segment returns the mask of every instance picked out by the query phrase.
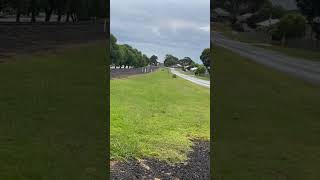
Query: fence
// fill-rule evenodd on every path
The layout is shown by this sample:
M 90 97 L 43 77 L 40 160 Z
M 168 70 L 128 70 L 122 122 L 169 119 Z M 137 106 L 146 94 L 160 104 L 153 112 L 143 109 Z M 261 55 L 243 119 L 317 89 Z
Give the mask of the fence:
M 128 68 L 116 69 L 110 69 L 110 76 L 111 78 L 122 77 L 138 74 L 141 74 L 153 72 L 157 70 L 158 68 L 159 70 L 159 66 L 148 66 L 146 67 L 137 68 L 133 68 L 127 69 Z

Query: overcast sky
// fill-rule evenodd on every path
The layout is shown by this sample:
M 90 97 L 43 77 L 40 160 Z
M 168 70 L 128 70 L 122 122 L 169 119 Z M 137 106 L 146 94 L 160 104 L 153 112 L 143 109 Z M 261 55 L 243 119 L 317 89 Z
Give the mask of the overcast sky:
M 111 33 L 115 35 L 118 40 L 118 43 L 122 44 L 126 43 L 138 49 L 150 57 L 153 53 L 159 57 L 158 61 L 163 62 L 164 54 L 171 54 L 179 58 L 187 57 L 187 56 L 200 63 L 200 56 L 203 49 L 210 47 L 210 0 L 158 0 L 154 1 L 148 0 L 111 0 L 111 19 L 110 23 L 111 29 Z

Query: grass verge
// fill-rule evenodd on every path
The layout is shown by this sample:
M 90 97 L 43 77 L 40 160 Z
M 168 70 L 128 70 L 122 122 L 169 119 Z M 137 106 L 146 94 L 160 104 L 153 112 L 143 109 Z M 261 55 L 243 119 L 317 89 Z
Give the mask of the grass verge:
M 269 43 L 265 45 L 255 45 L 261 43 L 265 44 L 266 40 L 257 38 L 250 37 L 244 33 L 240 32 L 234 33 L 236 32 L 233 32 L 230 26 L 226 24 L 220 23 L 214 23 L 213 28 L 215 31 L 220 32 L 226 37 L 231 39 L 247 43 L 250 43 L 258 47 L 263 48 L 277 52 L 293 57 L 307 59 L 305 60 L 318 61 L 320 62 L 320 52 L 306 49 L 291 48 L 279 46 L 280 45 L 273 45 Z M 269 44 L 271 45 L 269 46 L 265 46 Z
M 50 53 L 50 52 L 19 56 L 9 59 L 4 63 L 0 64 L 0 146 L 0 175 L 1 179 L 23 180 L 30 179 L 80 179 L 106 179 L 105 157 L 106 147 L 106 99 L 106 86 L 105 70 L 106 56 L 106 42 L 97 42 L 66 49 L 58 53 Z
M 316 61 L 320 62 L 320 52 L 316 51 L 302 49 L 292 48 L 278 46 L 274 45 L 270 46 L 266 46 L 256 45 L 256 46 L 270 50 L 272 50 L 289 56 L 298 58 L 302 58 L 307 60 Z
M 110 81 L 111 130 L 110 134 L 111 142 L 111 160 L 125 160 L 133 158 L 153 157 L 170 162 L 177 162 L 185 160 L 187 152 L 191 149 L 191 142 L 189 138 L 200 138 L 209 139 L 210 129 L 210 115 L 209 111 L 210 105 L 210 93 L 208 89 L 198 86 L 180 78 L 172 78 L 172 74 L 165 69 L 161 69 L 153 73 L 133 76 L 123 79 L 115 79 Z
M 320 135 L 319 131 L 320 127 L 320 123 L 319 119 L 320 115 L 319 107 L 320 103 L 320 87 L 311 85 L 295 78 L 253 62 L 249 60 L 222 48 L 216 47 L 213 55 L 215 71 L 214 86 L 214 98 L 215 100 L 213 104 L 215 111 L 213 115 L 215 120 L 213 125 L 215 129 L 213 144 L 214 152 L 212 165 L 215 179 L 237 179 L 241 180 L 254 179 L 266 180 L 273 179 L 288 179 L 292 180 L 307 179 L 320 179 L 320 173 L 318 170 L 318 165 L 320 161 L 320 146 L 318 142 Z
M 195 75 L 194 72 L 188 71 L 184 71 L 180 70 L 182 69 L 176 68 L 177 71 L 183 74 L 188 75 L 192 77 L 193 77 L 205 80 L 210 80 L 210 76 L 208 75 L 209 76 L 201 75 Z

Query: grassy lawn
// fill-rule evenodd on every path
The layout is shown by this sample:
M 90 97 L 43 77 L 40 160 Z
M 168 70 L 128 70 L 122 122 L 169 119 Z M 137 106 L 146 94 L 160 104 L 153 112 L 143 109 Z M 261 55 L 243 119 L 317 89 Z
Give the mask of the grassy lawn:
M 111 144 L 111 160 L 126 160 L 132 158 L 154 157 L 171 162 L 178 162 L 186 159 L 186 154 L 190 149 L 191 142 L 188 138 L 200 138 L 209 139 L 210 129 L 209 127 L 210 123 L 210 93 L 208 89 L 199 86 L 180 78 L 172 78 L 172 74 L 166 69 L 162 69 L 158 71 L 150 74 L 132 76 L 126 79 L 121 79 L 111 80 L 110 84 L 111 128 L 110 138 Z
M 181 69 L 177 68 L 176 69 L 177 71 L 183 74 L 191 76 L 197 78 L 205 80 L 210 80 L 210 76 L 208 75 L 209 76 L 201 75 L 195 75 L 194 72 L 188 71 L 182 71 Z
M 30 55 L 16 56 L 9 61 L 0 64 L 0 165 L 0 179 L 17 180 L 29 180 L 40 179 L 44 180 L 57 179 L 69 180 L 74 179 L 82 180 L 93 179 L 106 179 L 105 157 L 106 147 L 106 98 L 106 79 L 105 75 L 106 47 L 105 42 L 97 42 L 74 47 L 69 47 L 57 53 L 49 52 Z
M 212 165 L 215 179 L 235 179 L 240 180 L 257 179 L 261 180 L 280 179 L 300 180 L 303 179 L 320 179 L 319 165 L 320 159 L 320 123 L 319 119 L 320 115 L 320 87 L 311 85 L 277 71 L 268 68 L 250 61 L 224 49 L 215 47 L 214 56 L 215 77 L 214 96 L 214 100 L 213 107 L 215 111 L 213 115 L 215 131 L 213 148 L 214 152 Z
M 275 51 L 293 57 L 301 58 L 313 61 L 319 61 L 320 63 L 320 52 L 316 51 L 302 49 L 292 48 L 283 47 L 274 45 L 272 46 L 264 46 L 258 45 L 256 46 L 264 48 L 266 49 Z

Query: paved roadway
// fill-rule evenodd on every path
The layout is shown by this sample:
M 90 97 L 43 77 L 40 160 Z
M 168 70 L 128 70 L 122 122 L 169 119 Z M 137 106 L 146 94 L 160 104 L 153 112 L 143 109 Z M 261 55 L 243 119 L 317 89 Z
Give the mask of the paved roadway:
M 307 59 L 289 57 L 289 56 L 276 52 L 256 47 L 247 43 L 240 42 L 228 39 L 219 33 L 217 32 L 212 32 L 212 38 L 211 40 L 213 44 L 223 47 L 232 51 L 240 55 L 251 59 L 259 63 L 290 74 L 309 82 L 313 83 L 320 84 L 320 60 L 317 62 L 306 60 Z
M 173 68 L 170 68 L 171 72 L 174 74 L 175 74 L 180 77 L 187 80 L 199 85 L 209 88 L 210 88 L 210 81 L 204 80 L 197 78 L 186 75 L 181 73 L 177 71 Z

